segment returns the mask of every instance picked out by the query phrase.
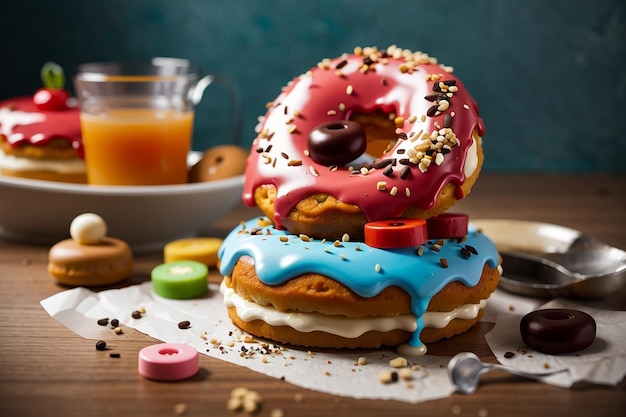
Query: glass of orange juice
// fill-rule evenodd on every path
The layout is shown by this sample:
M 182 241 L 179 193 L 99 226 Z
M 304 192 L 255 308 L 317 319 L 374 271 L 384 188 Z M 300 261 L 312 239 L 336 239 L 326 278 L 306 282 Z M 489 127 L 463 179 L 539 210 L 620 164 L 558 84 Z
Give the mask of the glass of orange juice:
M 96 185 L 148 185 L 179 184 L 187 182 L 187 158 L 191 145 L 195 105 L 201 100 L 203 90 L 215 79 L 212 75 L 201 77 L 199 69 L 186 60 L 171 58 L 156 58 L 148 63 L 92 63 L 80 65 L 73 79 L 81 110 L 80 115 L 88 183 Z

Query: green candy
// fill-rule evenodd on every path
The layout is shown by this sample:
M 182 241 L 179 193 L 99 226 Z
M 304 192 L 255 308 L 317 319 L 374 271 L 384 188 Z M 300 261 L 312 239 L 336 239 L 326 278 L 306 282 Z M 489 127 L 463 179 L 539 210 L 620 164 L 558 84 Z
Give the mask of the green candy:
M 194 261 L 175 261 L 159 265 L 151 271 L 151 277 L 153 289 L 156 294 L 165 298 L 174 299 L 186 299 L 198 297 L 204 294 L 208 291 L 208 269 L 205 264 Z

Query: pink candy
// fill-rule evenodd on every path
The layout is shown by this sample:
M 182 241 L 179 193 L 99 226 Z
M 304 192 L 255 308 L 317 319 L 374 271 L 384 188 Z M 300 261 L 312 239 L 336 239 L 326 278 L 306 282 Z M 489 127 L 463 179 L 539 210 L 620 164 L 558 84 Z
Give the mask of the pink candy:
M 154 380 L 169 381 L 182 380 L 190 377 L 196 374 L 199 369 L 199 365 L 198 352 L 192 347 L 184 344 L 174 343 L 163 343 L 146 347 L 139 352 L 138 365 L 138 373 L 145 377 Z

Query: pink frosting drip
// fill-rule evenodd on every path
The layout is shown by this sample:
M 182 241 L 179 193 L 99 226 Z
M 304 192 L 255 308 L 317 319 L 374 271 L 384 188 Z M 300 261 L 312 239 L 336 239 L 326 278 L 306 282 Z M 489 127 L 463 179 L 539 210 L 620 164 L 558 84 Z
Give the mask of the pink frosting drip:
M 0 136 L 5 138 L 12 147 L 28 144 L 35 146 L 45 146 L 54 138 L 66 139 L 70 142 L 80 158 L 84 157 L 79 112 L 77 107 L 66 110 L 56 111 L 41 111 L 34 103 L 31 97 L 20 97 L 0 102 Z M 35 122 L 22 123 L 21 118 L 21 113 L 29 113 L 37 118 Z
M 449 182 L 459 186 L 465 181 L 464 166 L 466 155 L 473 142 L 472 133 L 476 130 L 481 137 L 485 131 L 476 104 L 458 79 L 435 63 L 421 64 L 408 72 L 400 71 L 406 59 L 384 58 L 385 62 L 377 62 L 373 70 L 361 71 L 364 60 L 362 55 L 345 55 L 334 59 L 324 67 L 318 66 L 290 82 L 272 104 L 261 124 L 247 163 L 243 199 L 247 205 L 254 206 L 254 189 L 265 184 L 273 184 L 277 190 L 274 224 L 279 228 L 300 200 L 314 193 L 327 193 L 344 202 L 358 205 L 370 222 L 398 217 L 411 205 L 427 210 L 433 206 L 441 189 Z M 353 111 L 369 112 L 379 109 L 405 119 L 401 130 L 408 136 L 413 132 L 431 133 L 444 127 L 444 118 L 448 115 L 448 125 L 458 139 L 458 146 L 453 146 L 440 165 L 432 163 L 424 173 L 414 164 L 403 165 L 397 164 L 390 176 L 383 175 L 383 169 L 372 169 L 365 175 L 352 173 L 344 165 L 335 170 L 313 161 L 306 153 L 309 132 L 321 124 L 329 121 L 349 119 Z M 433 75 L 440 78 L 437 83 L 455 79 L 458 90 L 451 95 L 449 108 L 431 116 L 425 116 L 434 103 L 424 98 L 433 92 L 434 81 L 426 79 Z M 399 138 L 391 150 L 376 160 L 406 159 L 410 148 L 414 148 L 421 141 Z M 409 166 L 410 171 L 403 180 L 400 175 L 403 166 Z M 384 191 L 376 185 L 385 181 Z M 339 64 L 341 75 L 336 74 Z M 390 191 L 396 186 L 397 193 Z

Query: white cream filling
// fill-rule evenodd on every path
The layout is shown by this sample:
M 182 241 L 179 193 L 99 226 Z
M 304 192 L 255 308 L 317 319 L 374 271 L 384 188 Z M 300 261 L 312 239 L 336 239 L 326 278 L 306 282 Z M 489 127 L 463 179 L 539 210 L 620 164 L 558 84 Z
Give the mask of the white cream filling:
M 19 172 L 40 171 L 49 171 L 64 174 L 81 174 L 86 172 L 85 163 L 82 159 L 57 160 L 45 159 L 23 158 L 19 158 L 12 155 L 8 155 L 1 151 L 0 152 L 0 168 L 4 168 L 8 170 Z
M 477 168 L 478 164 L 478 160 L 477 145 L 476 141 L 472 136 L 472 145 L 468 148 L 465 162 L 464 167 L 464 172 L 465 178 L 469 178 L 473 174 Z
M 289 326 L 301 332 L 321 331 L 348 338 L 355 338 L 369 331 L 375 331 L 388 332 L 396 329 L 413 332 L 417 329 L 417 318 L 411 314 L 392 317 L 371 317 L 355 319 L 337 315 L 326 315 L 318 313 L 283 312 L 277 310 L 270 306 L 264 306 L 246 300 L 235 293 L 233 289 L 227 287 L 223 281 L 219 289 L 224 296 L 224 304 L 228 307 L 235 307 L 238 316 L 245 321 L 261 320 L 273 326 Z M 465 319 L 475 319 L 479 313 L 486 305 L 487 300 L 483 299 L 478 304 L 466 304 L 448 312 L 426 312 L 423 317 L 424 326 L 428 328 L 445 328 L 454 318 Z

